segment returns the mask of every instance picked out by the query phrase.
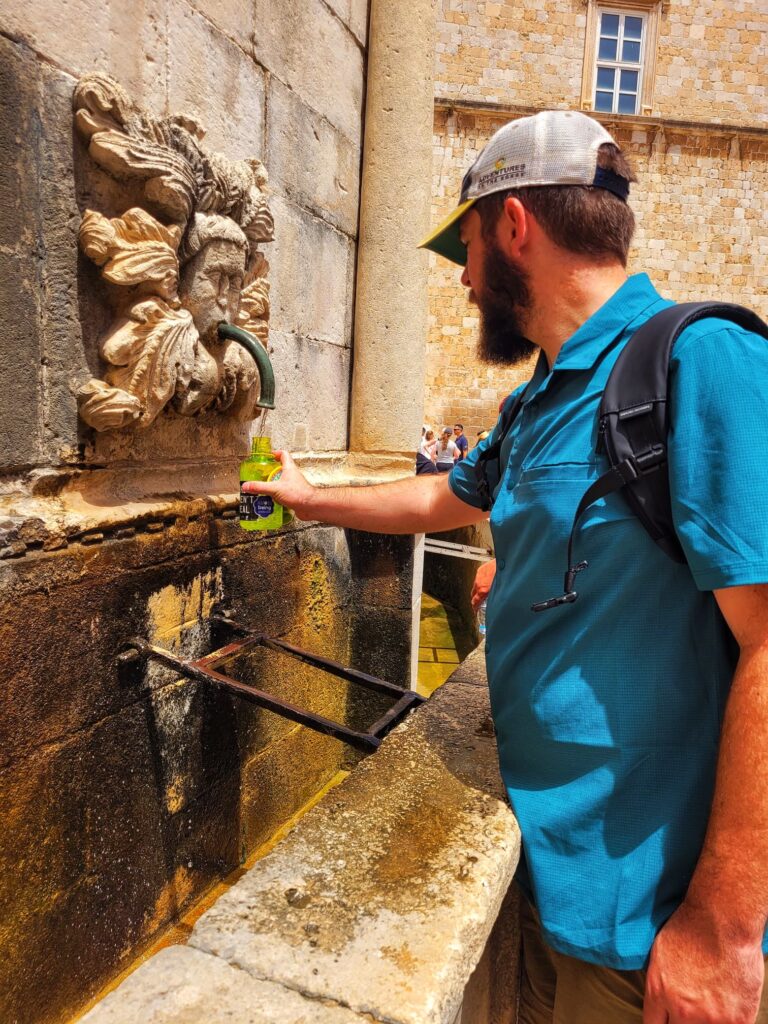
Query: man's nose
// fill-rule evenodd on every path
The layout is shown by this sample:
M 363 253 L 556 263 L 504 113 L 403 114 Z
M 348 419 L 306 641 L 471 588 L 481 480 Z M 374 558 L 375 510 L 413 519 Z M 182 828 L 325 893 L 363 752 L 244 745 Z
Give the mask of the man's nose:
M 463 269 L 460 280 L 462 285 L 467 288 L 471 288 L 468 272 L 466 265 Z

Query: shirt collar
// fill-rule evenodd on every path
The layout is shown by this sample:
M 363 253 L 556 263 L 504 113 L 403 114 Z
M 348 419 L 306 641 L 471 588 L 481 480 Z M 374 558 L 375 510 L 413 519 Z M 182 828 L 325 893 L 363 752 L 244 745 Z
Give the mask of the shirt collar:
M 666 304 L 644 272 L 629 277 L 619 289 L 572 335 L 564 343 L 556 359 L 553 370 L 590 370 L 598 358 L 608 346 L 646 312 L 650 317 L 652 308 L 658 304 Z

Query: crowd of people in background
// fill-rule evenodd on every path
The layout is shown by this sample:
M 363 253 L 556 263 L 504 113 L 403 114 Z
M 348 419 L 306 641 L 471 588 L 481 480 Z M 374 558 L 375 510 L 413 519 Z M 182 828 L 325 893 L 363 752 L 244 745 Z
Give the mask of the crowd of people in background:
M 449 472 L 456 463 L 466 458 L 469 450 L 469 442 L 461 423 L 455 423 L 453 427 L 447 426 L 443 428 L 438 438 L 430 427 L 423 425 L 421 440 L 416 457 L 416 475 L 445 472 Z M 477 444 L 489 435 L 489 431 L 481 430 L 477 435 Z

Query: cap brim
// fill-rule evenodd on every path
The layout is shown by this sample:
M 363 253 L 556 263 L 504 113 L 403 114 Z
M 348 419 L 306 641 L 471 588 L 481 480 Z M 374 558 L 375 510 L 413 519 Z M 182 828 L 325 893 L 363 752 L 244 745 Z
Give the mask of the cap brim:
M 461 266 L 466 265 L 466 246 L 461 242 L 459 231 L 461 218 L 472 206 L 476 202 L 476 198 L 471 198 L 458 206 L 432 233 L 419 243 L 419 247 L 428 249 Z

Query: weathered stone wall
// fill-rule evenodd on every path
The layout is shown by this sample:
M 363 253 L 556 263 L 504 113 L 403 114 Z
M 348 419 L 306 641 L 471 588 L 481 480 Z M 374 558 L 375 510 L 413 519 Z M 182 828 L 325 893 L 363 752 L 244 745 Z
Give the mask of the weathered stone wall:
M 85 536 L 54 552 L 30 544 L 24 557 L 0 562 L 0 645 L 4 660 L 0 704 L 0 943 L 4 951 L 0 974 L 0 1018 L 10 1024 L 64 1021 L 219 878 L 232 871 L 341 768 L 356 762 L 357 755 L 342 743 L 158 666 L 119 665 L 114 657 L 132 636 L 142 636 L 184 658 L 200 657 L 232 639 L 206 621 L 216 602 L 223 601 L 238 620 L 309 650 L 401 682 L 408 665 L 409 587 L 396 579 L 408 580 L 410 540 L 379 546 L 373 566 L 367 537 L 316 526 L 289 528 L 278 537 L 246 538 L 231 511 L 214 515 L 180 506 L 175 517 L 136 523 L 101 539 Z M 381 714 L 381 702 L 352 692 L 342 682 L 287 657 L 260 650 L 222 670 L 326 717 L 365 728 Z
M 158 116 L 186 111 L 207 126 L 206 146 L 231 158 L 261 157 L 269 172 L 276 241 L 264 247 L 271 266 L 271 351 L 277 379 L 277 407 L 267 426 L 276 444 L 328 453 L 346 449 L 368 0 L 290 0 L 284 3 L 153 0 L 131 5 L 80 0 L 66 9 L 41 1 L 0 5 L 0 138 L 6 157 L 0 171 L 0 380 L 3 392 L 0 432 L 0 890 L 1 922 L 0 1019 L 11 1024 L 63 1022 L 220 877 L 233 869 L 354 755 L 339 742 L 159 669 L 117 665 L 115 655 L 132 636 L 142 636 L 187 658 L 205 655 L 225 641 L 206 620 L 219 600 L 254 629 L 408 685 L 413 544 L 410 538 L 381 540 L 311 524 L 294 524 L 269 537 L 243 533 L 236 522 L 237 465 L 246 448 L 249 427 L 209 414 L 185 418 L 163 412 L 146 431 L 95 433 L 77 420 L 76 390 L 88 378 L 102 375 L 97 343 L 112 318 L 107 289 L 94 266 L 77 251 L 81 215 L 112 188 L 73 128 L 72 93 L 78 76 L 99 70 L 114 77 L 137 104 Z M 319 713 L 366 727 L 379 716 L 380 704 L 297 662 L 265 653 L 246 666 L 251 682 Z
M 758 69 L 760 44 L 768 31 L 768 12 L 746 2 L 723 5 L 710 1 L 699 4 L 664 3 L 660 20 L 652 118 L 613 116 L 603 122 L 632 157 L 640 179 L 631 196 L 639 225 L 630 260 L 630 271 L 646 270 L 663 293 L 676 300 L 729 299 L 755 308 L 764 317 L 768 315 L 764 270 L 768 253 L 768 223 L 762 197 L 768 184 L 768 88 Z M 579 109 L 585 44 L 586 6 L 579 0 L 536 0 L 525 5 L 444 0 L 438 28 L 433 183 L 433 222 L 455 207 L 462 176 L 492 134 L 508 119 L 549 107 Z M 438 428 L 459 420 L 473 443 L 478 430 L 493 425 L 500 400 L 530 376 L 531 365 L 496 371 L 475 362 L 477 318 L 460 285 L 458 268 L 433 255 L 430 280 L 430 325 L 426 379 L 426 420 Z
M 261 157 L 270 174 L 276 241 L 265 249 L 271 265 L 271 344 L 278 385 L 278 409 L 268 424 L 277 443 L 323 450 L 346 448 L 354 265 L 357 226 L 367 0 L 235 4 L 157 0 L 134 4 L 77 2 L 63 19 L 56 5 L 39 0 L 25 5 L 3 3 L 0 18 L 3 106 L 0 139 L 4 152 L 18 155 L 3 162 L 0 185 L 4 214 L 0 360 L 4 398 L 0 439 L 0 466 L 24 468 L 52 463 L 100 463 L 120 456 L 134 460 L 242 451 L 242 433 L 224 431 L 208 422 L 154 425 L 129 444 L 116 437 L 95 437 L 77 422 L 74 392 L 100 368 L 96 342 L 108 323 L 104 288 L 94 267 L 78 255 L 77 236 L 81 212 L 102 186 L 80 138 L 73 136 L 71 96 L 77 76 L 98 70 L 113 75 L 139 105 L 156 114 L 189 113 L 207 126 L 206 146 L 231 158 Z

